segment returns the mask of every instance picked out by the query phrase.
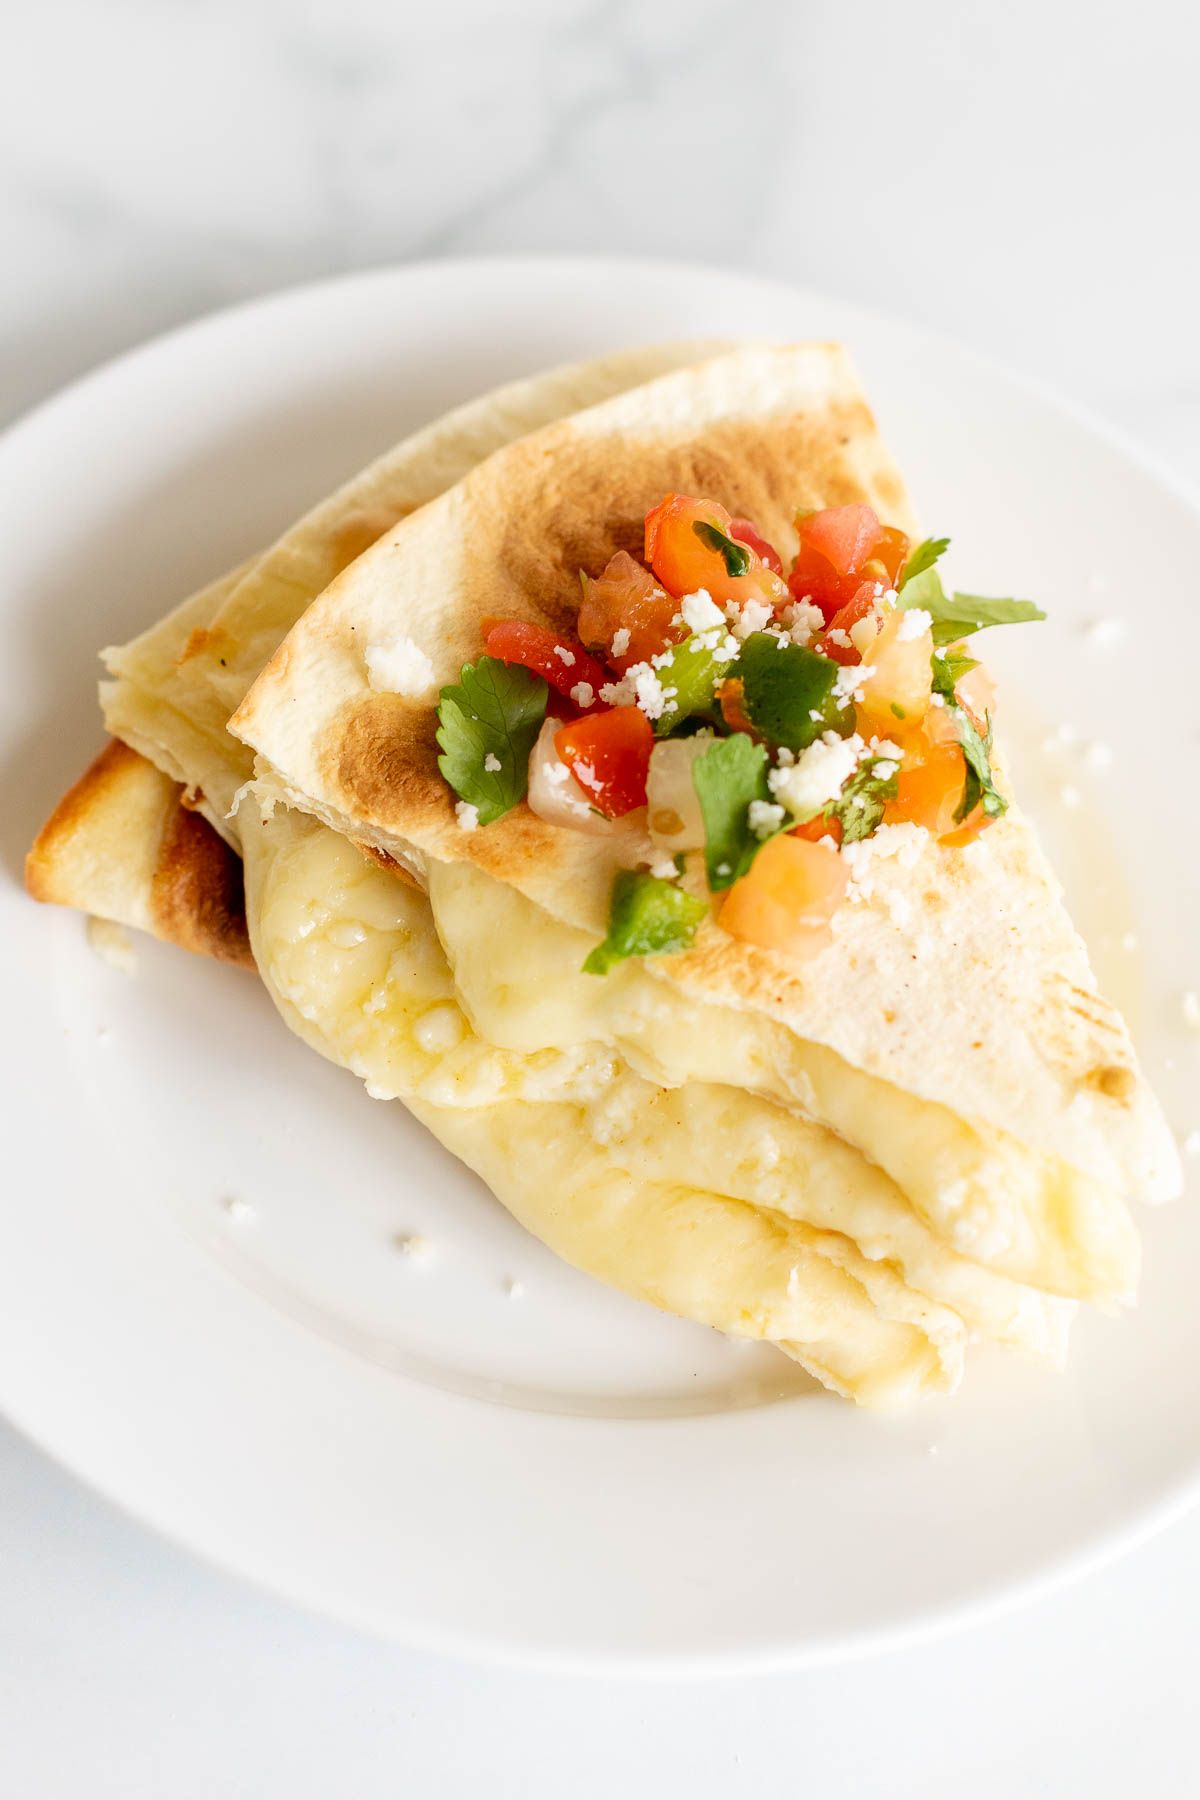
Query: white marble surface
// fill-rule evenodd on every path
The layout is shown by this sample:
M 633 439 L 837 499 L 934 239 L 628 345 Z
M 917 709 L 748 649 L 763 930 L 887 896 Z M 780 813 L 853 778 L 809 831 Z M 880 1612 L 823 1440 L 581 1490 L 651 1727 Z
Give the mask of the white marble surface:
M 1129 6 L 1069 0 L 745 1 L 737 6 L 701 0 L 529 0 L 419 8 L 377 0 L 44 0 L 8 19 L 0 68 L 0 418 L 8 418 L 96 360 L 194 314 L 295 280 L 412 256 L 507 250 L 614 250 L 727 260 L 879 305 L 953 334 L 1046 379 L 1131 432 L 1180 476 L 1200 486 L 1200 286 L 1194 200 L 1200 165 L 1196 13 L 1171 0 Z M 950 1641 L 849 1669 L 709 1688 L 583 1684 L 465 1668 L 368 1642 L 266 1600 L 144 1535 L 0 1428 L 0 1779 L 6 1793 L 40 1796 L 372 1796 L 720 1794 L 794 1785 L 820 1795 L 1191 1794 L 1200 1776 L 1194 1732 L 1193 1622 L 1200 1610 L 1200 1517 L 1079 1587 Z

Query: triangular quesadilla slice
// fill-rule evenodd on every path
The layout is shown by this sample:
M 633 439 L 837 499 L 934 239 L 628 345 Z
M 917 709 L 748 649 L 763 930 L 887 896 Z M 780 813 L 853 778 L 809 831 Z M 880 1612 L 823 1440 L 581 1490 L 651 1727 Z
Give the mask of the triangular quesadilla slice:
M 617 965 L 604 978 L 572 968 L 572 996 L 592 984 L 583 1030 L 631 1054 L 630 1010 L 686 1021 L 680 1030 L 639 1030 L 660 1079 L 753 1085 L 838 1131 L 893 1177 L 928 1224 L 982 1264 L 1056 1293 L 1128 1299 L 1136 1279 L 1137 1243 L 1123 1197 L 1164 1198 L 1179 1186 L 1175 1151 L 1118 1015 L 1101 999 L 1055 883 L 1003 783 L 981 677 L 957 642 L 987 620 L 970 596 L 946 596 L 936 578 L 937 544 L 916 549 L 906 497 L 843 353 L 827 346 L 742 350 L 646 385 L 512 445 L 385 537 L 327 590 L 288 637 L 231 722 L 280 796 L 407 866 L 427 887 L 459 981 L 482 963 L 506 1001 L 508 1029 L 560 1041 L 561 929 Z M 646 760 L 675 796 L 678 830 L 648 831 Z M 496 883 L 530 903 L 524 927 L 497 932 Z M 709 767 L 707 810 L 690 772 L 681 789 L 672 770 L 700 745 Z M 471 903 L 452 920 L 450 867 L 477 879 Z M 829 538 L 849 517 L 874 537 L 855 549 Z M 468 1001 L 483 1024 L 487 982 L 475 977 Z

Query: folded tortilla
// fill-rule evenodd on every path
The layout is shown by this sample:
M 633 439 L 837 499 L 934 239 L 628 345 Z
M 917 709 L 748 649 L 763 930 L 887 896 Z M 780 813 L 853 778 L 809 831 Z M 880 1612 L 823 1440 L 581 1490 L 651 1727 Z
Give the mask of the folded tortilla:
M 513 616 L 569 630 L 577 613 L 579 567 L 597 573 L 615 551 L 637 547 L 644 513 L 668 491 L 703 492 L 751 519 L 788 555 L 795 548 L 794 510 L 865 499 L 887 520 L 910 525 L 908 502 L 844 354 L 831 346 L 749 347 L 662 377 L 513 443 L 389 533 L 331 585 L 288 636 L 231 720 L 274 792 L 350 838 L 393 857 L 426 887 L 469 1011 L 485 1033 L 530 1049 L 595 1035 L 631 1054 L 628 1009 L 648 1011 L 654 1024 L 634 1030 L 659 1079 L 751 1083 L 841 1134 L 895 1179 L 921 1216 L 966 1255 L 1019 1281 L 1081 1298 L 1128 1299 L 1136 1282 L 1138 1245 L 1123 1195 L 1160 1199 L 1179 1189 L 1178 1156 L 1120 1017 L 1103 999 L 1032 832 L 1015 807 L 975 847 L 957 852 L 928 841 L 913 856 L 867 847 L 874 866 L 836 917 L 831 946 L 803 963 L 733 941 L 710 922 L 688 952 L 628 966 L 603 982 L 577 974 L 582 951 L 604 933 L 611 879 L 628 845 L 550 825 L 520 806 L 483 830 L 463 831 L 437 761 L 435 702 L 371 689 L 364 651 L 402 630 L 432 662 L 435 690 L 479 652 L 486 615 Z
M 224 715 L 321 584 L 382 520 L 386 505 L 364 525 L 365 497 L 383 483 L 396 516 L 437 492 L 437 475 L 462 478 L 472 451 L 506 441 L 485 400 L 394 453 L 308 518 L 224 592 L 220 583 L 109 660 L 108 721 L 146 749 L 233 843 L 245 837 L 249 922 L 261 971 L 287 1021 L 320 1050 L 359 1073 L 377 1095 L 397 1095 L 488 1182 L 515 1215 L 581 1267 L 684 1315 L 777 1342 L 838 1391 L 877 1404 L 957 1381 L 968 1331 L 1062 1360 L 1070 1304 L 1049 1294 L 1127 1295 L 1136 1269 L 1136 1240 L 1120 1199 L 1066 1164 L 942 1100 L 926 1102 L 754 1004 L 658 977 L 659 964 L 628 970 L 629 980 L 603 983 L 577 975 L 584 947 L 598 934 L 592 913 L 564 917 L 513 870 L 428 853 L 417 834 L 386 843 L 427 879 L 430 897 L 411 891 L 313 820 L 272 808 L 280 771 L 233 818 L 225 817 L 251 769 L 249 752 L 224 731 Z M 868 496 L 886 516 L 908 523 L 902 491 L 840 357 L 822 346 L 806 353 L 809 410 L 798 420 L 785 382 L 779 396 L 799 469 L 779 507 Z M 590 398 L 587 371 L 569 371 L 511 391 L 498 416 L 525 431 Z M 57 838 L 57 898 L 105 913 L 86 843 Z M 1019 1189 L 1021 1242 L 1010 1255 L 980 1242 L 979 1194 Z M 738 507 L 772 524 L 763 489 Z M 892 1166 L 853 1147 L 886 1139 Z M 382 840 L 356 818 L 350 836 L 383 849 Z M 620 388 L 610 363 L 599 377 L 600 399 Z M 767 487 L 781 477 L 767 455 L 757 471 Z M 529 1143 L 539 1144 L 537 1181 L 527 1171 Z M 692 483 L 730 497 L 707 471 Z M 605 892 L 609 868 L 599 858 L 595 890 Z M 146 920 L 125 895 L 125 922 Z

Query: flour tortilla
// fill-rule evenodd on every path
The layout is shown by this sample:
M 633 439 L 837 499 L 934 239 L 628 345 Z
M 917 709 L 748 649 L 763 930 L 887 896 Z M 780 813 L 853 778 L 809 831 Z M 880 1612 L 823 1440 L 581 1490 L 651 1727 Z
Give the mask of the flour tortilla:
M 238 847 L 237 819 L 229 817 L 237 790 L 253 773 L 253 755 L 225 730 L 228 717 L 309 602 L 390 527 L 461 479 L 473 466 L 515 438 L 705 354 L 713 345 L 690 343 L 642 348 L 550 371 L 498 388 L 408 437 L 306 514 L 260 557 L 194 596 L 132 642 L 102 652 L 110 678 L 100 686 L 106 728 L 190 790 L 191 800 L 233 847 Z
M 184 789 L 124 744 L 112 740 L 57 805 L 26 859 L 26 886 L 36 899 L 71 907 L 148 933 L 186 949 L 249 968 L 254 968 L 246 925 L 241 862 L 203 817 L 186 805 Z
M 751 518 L 790 555 L 795 508 L 867 499 L 886 520 L 912 526 L 907 500 L 844 354 L 832 346 L 749 347 L 649 383 L 513 444 L 389 533 L 330 586 L 285 640 L 230 722 L 282 796 L 348 836 L 390 854 L 427 882 L 433 864 L 466 863 L 520 891 L 548 916 L 599 938 L 617 853 L 608 841 L 547 825 L 522 805 L 485 830 L 462 831 L 436 762 L 435 693 L 419 701 L 370 689 L 363 655 L 368 644 L 409 636 L 433 663 L 435 689 L 479 653 L 484 616 L 513 614 L 566 630 L 577 613 L 579 568 L 596 574 L 616 549 L 638 549 L 643 513 L 669 490 L 704 493 Z M 1125 1261 L 1129 1288 L 1135 1265 L 1121 1193 L 1159 1200 L 1179 1190 L 1178 1156 L 1118 1013 L 1098 994 L 1085 952 L 1029 827 L 1015 807 L 975 848 L 959 853 L 927 842 L 909 868 L 881 838 L 876 871 L 838 915 L 832 946 L 804 963 L 735 943 L 710 923 L 691 952 L 647 964 L 654 977 L 694 999 L 744 1011 L 830 1050 L 866 1075 L 1032 1151 L 1044 1166 L 1039 1208 L 1053 1218 L 1067 1193 L 1072 1222 L 1108 1273 L 1084 1272 L 1079 1291 L 1121 1293 L 1114 1271 Z M 945 1184 L 941 1202 L 1011 1275 L 1053 1286 L 1060 1273 L 1037 1254 L 1012 1258 L 988 1212 L 997 1199 Z

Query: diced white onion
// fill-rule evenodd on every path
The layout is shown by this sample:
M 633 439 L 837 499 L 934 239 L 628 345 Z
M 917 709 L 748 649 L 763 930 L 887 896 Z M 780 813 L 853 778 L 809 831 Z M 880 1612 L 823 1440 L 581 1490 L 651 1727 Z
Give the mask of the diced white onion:
M 589 833 L 606 834 L 614 830 L 614 823 L 593 810 L 567 765 L 556 753 L 554 738 L 563 725 L 560 719 L 546 718 L 530 755 L 529 769 L 528 802 L 533 812 L 549 823 Z
M 692 768 L 696 758 L 709 748 L 714 740 L 712 732 L 701 732 L 691 737 L 664 741 L 656 745 L 651 754 L 647 791 L 647 819 L 652 841 L 659 848 L 672 854 L 701 847 L 705 841 L 704 823 L 692 778 Z

